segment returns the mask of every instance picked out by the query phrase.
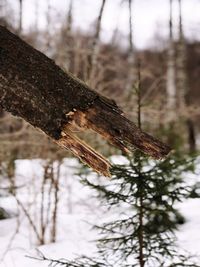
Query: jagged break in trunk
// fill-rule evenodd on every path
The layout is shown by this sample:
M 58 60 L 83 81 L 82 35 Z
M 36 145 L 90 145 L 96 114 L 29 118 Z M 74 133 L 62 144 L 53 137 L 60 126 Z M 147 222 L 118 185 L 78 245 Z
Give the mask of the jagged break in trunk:
M 109 100 L 90 89 L 87 85 L 70 74 L 65 72 L 61 69 L 50 59 L 1 26 L 0 27 L 0 105 L 6 110 L 10 112 L 14 115 L 20 116 L 34 126 L 39 128 L 54 140 L 57 144 L 68 149 L 95 170 L 107 176 L 111 175 L 109 171 L 111 166 L 107 160 L 74 135 L 73 131 L 74 127 L 84 129 L 89 128 L 100 134 L 111 143 L 115 145 L 126 152 L 135 147 L 156 158 L 161 158 L 167 155 L 170 151 L 169 147 L 151 136 L 139 130 L 134 123 L 125 118 L 122 112 L 113 100 Z

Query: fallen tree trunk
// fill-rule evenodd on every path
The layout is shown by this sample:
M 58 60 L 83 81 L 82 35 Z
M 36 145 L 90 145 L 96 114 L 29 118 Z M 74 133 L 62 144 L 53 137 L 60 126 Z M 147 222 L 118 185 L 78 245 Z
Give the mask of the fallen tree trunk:
M 138 129 L 134 123 L 125 118 L 122 112 L 113 100 L 109 100 L 91 89 L 84 83 L 70 74 L 65 72 L 60 68 L 50 59 L 29 45 L 5 28 L 0 25 L 0 105 L 6 110 L 17 116 L 20 116 L 34 126 L 40 129 L 53 139 L 59 145 L 68 149 L 95 170 L 107 176 L 110 175 L 109 170 L 111 166 L 107 160 L 86 144 L 73 135 L 73 129 L 77 127 L 83 129 L 89 128 L 100 134 L 110 142 L 126 152 L 135 147 L 141 150 L 145 153 L 155 158 L 161 158 L 167 155 L 170 151 L 169 147 L 158 140 Z

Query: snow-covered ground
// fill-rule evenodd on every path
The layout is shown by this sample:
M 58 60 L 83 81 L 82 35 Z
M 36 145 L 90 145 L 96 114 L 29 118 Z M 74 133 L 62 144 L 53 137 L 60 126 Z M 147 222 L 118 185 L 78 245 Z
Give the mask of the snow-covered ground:
M 5 208 L 14 214 L 20 213 L 19 217 L 13 216 L 12 218 L 0 221 L 0 267 L 13 267 L 17 266 L 24 267 L 39 267 L 48 266 L 48 263 L 38 261 L 30 259 L 26 255 L 36 255 L 36 247 L 48 257 L 56 259 L 61 258 L 65 258 L 70 259 L 83 254 L 91 255 L 95 250 L 95 245 L 92 241 L 97 237 L 95 232 L 91 229 L 91 225 L 87 222 L 94 223 L 98 223 L 102 217 L 111 215 L 105 213 L 102 208 L 98 206 L 98 202 L 93 198 L 91 190 L 81 184 L 78 176 L 74 174 L 78 162 L 74 159 L 66 159 L 62 165 L 60 172 L 61 172 L 57 225 L 57 237 L 55 243 L 50 243 L 51 229 L 51 225 L 47 225 L 47 233 L 45 237 L 46 244 L 38 247 L 38 241 L 29 220 L 22 210 L 17 204 L 16 199 L 8 194 L 3 194 L 3 189 L 0 199 L 0 206 Z M 41 179 L 43 171 L 42 165 L 45 164 L 40 160 L 22 160 L 17 162 L 17 166 L 16 173 L 18 190 L 17 199 L 23 204 L 40 234 L 41 192 Z M 200 254 L 200 200 L 194 199 L 178 205 L 181 211 L 185 215 L 187 222 L 182 226 L 177 234 L 179 243 L 182 248 L 194 254 Z M 47 194 L 44 202 L 47 208 L 49 199 Z M 6 182 L 1 182 L 1 188 L 7 186 Z M 49 188 L 47 184 L 46 191 Z M 191 179 L 197 178 L 193 176 Z

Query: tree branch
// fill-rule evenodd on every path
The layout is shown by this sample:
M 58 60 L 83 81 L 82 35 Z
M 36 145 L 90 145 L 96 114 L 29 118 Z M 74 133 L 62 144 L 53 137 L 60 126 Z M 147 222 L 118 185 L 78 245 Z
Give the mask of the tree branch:
M 71 73 L 66 73 L 60 68 L 50 59 L 26 43 L 21 39 L 9 31 L 4 27 L 0 26 L 0 103 L 1 107 L 15 115 L 23 118 L 35 127 L 39 128 L 54 140 L 57 144 L 70 150 L 83 161 L 97 171 L 109 177 L 110 163 L 102 156 L 76 137 L 73 133 L 73 128 L 91 129 L 100 134 L 111 143 L 115 145 L 123 151 L 127 152 L 135 147 L 155 158 L 161 158 L 167 155 L 170 150 L 168 146 L 137 128 L 135 124 L 127 119 L 114 101 L 106 98 L 89 88 L 86 84 L 75 77 Z

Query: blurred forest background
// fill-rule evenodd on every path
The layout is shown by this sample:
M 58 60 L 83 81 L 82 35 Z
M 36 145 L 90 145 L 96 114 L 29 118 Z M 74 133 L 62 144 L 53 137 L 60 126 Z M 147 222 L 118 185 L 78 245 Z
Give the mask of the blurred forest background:
M 74 21 L 78 21 L 76 9 L 84 3 L 75 3 L 68 1 L 62 1 L 64 11 L 60 14 L 55 3 L 48 1 L 7 1 L 1 0 L 0 10 L 1 14 L 1 23 L 20 35 L 29 43 L 53 59 L 60 66 L 87 82 L 91 87 L 107 96 L 113 98 L 124 109 L 128 116 L 134 118 L 136 111 L 132 86 L 137 80 L 137 67 L 140 63 L 143 113 L 142 118 L 145 127 L 151 132 L 161 132 L 168 125 L 180 133 L 180 128 L 182 133 L 180 137 L 183 143 L 183 147 L 191 151 L 195 151 L 198 145 L 199 125 L 199 92 L 200 54 L 198 30 L 199 25 L 186 25 L 187 31 L 191 28 L 190 39 L 184 35 L 184 20 L 181 1 L 168 1 L 167 10 L 168 20 L 165 25 L 158 26 L 152 34 L 152 40 L 142 49 L 137 49 L 134 37 L 135 28 L 134 3 L 127 1 L 121 1 L 118 9 L 122 9 L 122 15 L 126 17 L 127 24 L 125 32 L 121 32 L 117 25 L 118 18 L 121 14 L 116 14 L 116 27 L 113 32 L 109 32 L 105 42 L 100 35 L 106 36 L 102 32 L 102 24 L 108 3 L 96 3 L 99 9 L 99 14 L 96 14 L 96 20 L 89 25 L 87 31 L 79 26 L 74 27 Z M 25 123 L 1 111 L 1 156 L 5 157 L 5 154 L 14 153 L 17 158 L 46 157 L 46 153 L 50 155 L 52 150 L 61 153 L 36 131 Z M 163 133 L 163 139 L 173 146 L 174 139 Z M 94 142 L 98 146 L 102 142 L 94 138 Z M 31 24 L 27 18 L 30 12 Z M 27 2 L 31 2 L 33 4 L 26 7 Z M 161 34 L 167 30 L 168 34 Z M 91 14 L 82 14 L 83 17 Z M 141 41 L 139 45 L 145 46 Z M 141 4 L 135 3 L 136 7 Z M 195 8 L 195 2 L 192 7 Z
M 123 0 L 119 1 L 107 0 L 98 1 L 62 0 L 55 1 L 47 0 L 0 0 L 0 24 L 8 28 L 34 47 L 53 59 L 59 66 L 83 80 L 92 88 L 110 98 L 114 99 L 130 119 L 137 122 L 139 112 L 142 128 L 170 145 L 173 149 L 185 155 L 197 155 L 200 144 L 199 138 L 200 134 L 200 87 L 200 20 L 192 25 L 187 25 L 187 20 L 184 16 L 189 0 L 176 0 L 150 1 L 155 9 L 164 9 L 166 20 L 164 25 L 158 21 L 155 31 L 150 34 L 151 38 L 146 45 L 144 40 L 140 42 L 135 39 L 135 32 L 139 32 L 140 23 L 148 17 L 148 10 L 144 10 L 144 16 L 137 23 L 136 9 L 140 4 L 145 7 L 145 1 Z M 61 170 L 63 164 L 67 159 L 71 160 L 71 154 L 57 147 L 48 138 L 21 119 L 0 110 L 0 151 L 2 195 L 10 195 L 15 199 L 18 209 L 27 219 L 39 245 L 57 241 L 57 220 L 59 212 L 58 205 L 60 193 L 63 189 Z M 34 196 L 28 203 L 19 197 L 24 190 L 23 179 L 19 182 L 16 174 L 19 159 L 40 159 L 40 176 L 35 190 L 32 179 L 28 187 Z M 84 135 L 84 139 L 94 147 L 108 157 L 119 154 L 119 151 L 112 148 L 98 136 L 88 133 Z M 67 212 L 72 213 L 73 208 L 74 188 L 73 175 L 81 170 L 78 163 L 66 180 L 65 191 L 67 198 Z M 102 26 L 105 14 L 111 13 L 112 20 L 116 17 L 111 30 Z M 125 31 L 117 25 L 121 14 L 125 19 Z M 2 218 L 12 216 L 3 207 L 0 214 Z M 83 17 L 94 17 L 94 21 L 82 26 L 84 22 Z M 91 1 L 91 6 L 96 5 L 93 12 L 91 7 L 87 13 L 82 5 L 89 5 Z M 8 246 L 9 249 L 19 229 L 20 221 L 15 233 Z M 200 8 L 199 1 L 190 2 L 196 13 L 195 3 Z M 39 206 L 39 215 L 35 214 L 34 205 Z M 56 6 L 58 1 L 62 7 L 59 11 Z M 116 5 L 112 10 L 109 1 Z M 140 93 L 139 106 L 138 103 L 138 87 Z M 141 29 L 141 35 L 148 32 Z M 34 224 L 37 216 L 38 222 Z M 144 266 L 141 261 L 139 266 Z M 45 231 L 49 231 L 48 236 Z

